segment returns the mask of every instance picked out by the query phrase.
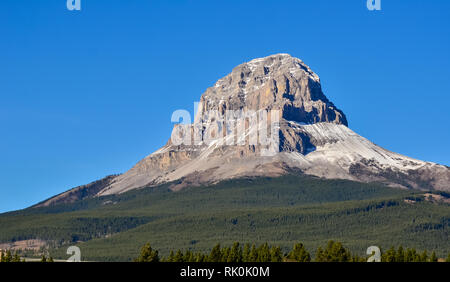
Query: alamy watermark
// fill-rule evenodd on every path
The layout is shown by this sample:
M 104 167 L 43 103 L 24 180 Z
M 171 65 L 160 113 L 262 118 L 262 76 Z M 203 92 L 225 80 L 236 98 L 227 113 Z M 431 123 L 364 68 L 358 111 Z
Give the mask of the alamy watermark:
M 280 110 L 241 110 L 212 110 L 202 111 L 200 116 L 192 123 L 190 112 L 186 110 L 177 110 L 172 114 L 171 121 L 176 124 L 171 136 L 171 144 L 177 146 L 183 145 L 188 146 L 252 146 L 259 148 L 261 156 L 272 156 L 279 152 L 279 130 Z M 198 107 L 198 103 L 194 103 L 196 108 L 200 108 L 203 106 Z
M 367 9 L 371 11 L 378 10 L 378 11 L 381 10 L 381 0 L 367 0 Z
M 81 0 L 67 0 L 67 1 L 66 5 L 68 10 L 71 11 L 75 10 L 80 11 L 81 9 Z
M 370 256 L 367 261 L 368 262 L 381 262 L 381 251 L 379 247 L 377 246 L 371 246 L 367 249 L 366 253 L 367 255 L 371 255 Z
M 73 11 L 75 10 L 80 11 L 81 9 L 81 0 L 67 0 L 66 4 L 68 10 Z M 381 0 L 367 0 L 367 9 L 371 11 L 377 10 L 381 10 Z
M 72 11 L 76 10 L 79 11 L 81 10 L 81 0 L 67 0 L 66 5 L 68 10 Z M 381 0 L 367 0 L 367 9 L 371 11 L 377 10 L 381 10 Z
M 79 247 L 75 246 L 71 246 L 67 249 L 66 253 L 72 256 L 67 259 L 67 262 L 81 262 L 81 251 Z

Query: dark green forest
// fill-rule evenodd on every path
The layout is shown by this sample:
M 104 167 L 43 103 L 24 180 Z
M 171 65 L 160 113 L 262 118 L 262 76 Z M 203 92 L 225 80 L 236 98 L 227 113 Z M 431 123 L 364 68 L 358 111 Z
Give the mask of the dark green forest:
M 209 253 L 195 252 L 188 250 L 184 252 L 181 250 L 173 251 L 166 257 L 161 257 L 158 250 L 153 249 L 149 243 L 145 244 L 141 249 L 140 255 L 133 261 L 138 262 L 224 262 L 231 263 L 254 262 L 367 262 L 368 258 L 376 253 L 361 257 L 354 254 L 340 242 L 335 242 L 331 240 L 326 245 L 317 249 L 315 258 L 313 258 L 303 243 L 296 243 L 287 253 L 283 253 L 279 246 L 271 246 L 265 243 L 258 246 L 246 243 L 243 247 L 239 242 L 235 242 L 230 246 L 221 247 L 220 244 L 215 245 Z M 407 250 L 400 246 L 397 248 L 392 247 L 385 252 L 381 252 L 380 261 L 385 262 L 439 262 L 435 252 L 430 253 L 425 250 L 421 254 L 413 248 Z M 450 263 L 450 253 L 445 261 Z
M 65 259 L 67 247 L 73 245 L 80 247 L 83 261 L 131 261 L 138 257 L 140 248 L 149 241 L 162 257 L 168 257 L 173 249 L 207 254 L 218 241 L 224 246 L 231 246 L 235 242 L 259 246 L 266 243 L 280 248 L 281 253 L 286 254 L 299 241 L 309 248 L 310 255 L 314 258 L 319 247 L 331 240 L 343 243 L 354 256 L 364 257 L 368 246 L 376 245 L 386 251 L 393 246 L 403 246 L 421 253 L 426 250 L 430 255 L 434 252 L 439 258 L 446 258 L 450 249 L 449 231 L 450 219 L 450 204 L 443 202 L 432 201 L 424 196 L 425 191 L 393 189 L 377 183 L 362 183 L 343 180 L 328 180 L 302 175 L 291 175 L 278 178 L 263 178 L 232 180 L 208 186 L 186 188 L 177 192 L 170 191 L 170 183 L 156 187 L 139 189 L 122 194 L 102 197 L 89 197 L 77 202 L 46 207 L 30 208 L 0 215 L 0 243 L 34 239 L 40 239 L 46 241 L 46 247 L 33 255 L 40 258 L 42 254 L 58 259 Z M 445 193 L 433 192 L 448 197 Z

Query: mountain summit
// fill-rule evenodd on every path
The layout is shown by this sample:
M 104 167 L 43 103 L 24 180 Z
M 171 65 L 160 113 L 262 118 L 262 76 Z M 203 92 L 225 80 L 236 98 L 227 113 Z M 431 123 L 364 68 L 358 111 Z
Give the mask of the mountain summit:
M 172 188 L 176 190 L 184 187 L 212 183 L 227 179 L 246 177 L 265 176 L 273 177 L 291 173 L 303 173 L 320 177 L 346 179 L 367 182 L 376 181 L 403 188 L 450 191 L 450 169 L 445 166 L 417 160 L 391 152 L 376 145 L 349 129 L 345 114 L 329 101 L 322 91 L 319 77 L 302 61 L 287 54 L 277 54 L 244 63 L 234 68 L 231 73 L 220 79 L 201 96 L 196 115 L 192 123 L 176 125 L 171 138 L 166 145 L 142 160 L 126 173 L 72 189 L 41 204 L 46 205 L 58 202 L 70 201 L 80 195 L 104 195 L 121 193 L 141 187 L 173 182 Z
M 282 111 L 282 119 L 304 123 L 330 122 L 347 125 L 346 116 L 332 104 L 325 96 L 322 91 L 319 77 L 302 61 L 287 54 L 279 54 L 253 60 L 235 67 L 231 73 L 216 82 L 214 86 L 207 89 L 201 97 L 199 111 L 196 121 L 206 121 L 205 113 L 209 111 L 226 109 L 237 110 L 243 109 L 250 110 L 269 110 L 276 109 Z

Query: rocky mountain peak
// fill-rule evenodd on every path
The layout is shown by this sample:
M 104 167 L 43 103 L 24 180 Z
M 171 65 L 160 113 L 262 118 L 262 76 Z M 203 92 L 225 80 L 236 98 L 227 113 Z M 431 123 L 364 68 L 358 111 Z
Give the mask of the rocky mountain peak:
M 186 187 L 218 182 L 223 180 L 244 177 L 273 177 L 291 173 L 300 173 L 326 178 L 337 178 L 368 182 L 382 182 L 395 187 L 449 191 L 450 171 L 447 167 L 414 159 L 394 153 L 376 145 L 348 128 L 346 116 L 327 99 L 322 91 L 319 77 L 302 61 L 287 54 L 277 54 L 243 63 L 234 68 L 231 73 L 220 79 L 202 95 L 193 124 L 177 124 L 167 144 L 143 159 L 124 174 L 68 191 L 46 202 L 70 200 L 86 194 L 85 189 L 98 196 L 121 193 L 142 187 L 154 186 L 170 182 L 174 191 Z M 179 132 L 187 138 L 176 139 L 182 143 L 174 142 Z M 249 118 L 248 113 L 258 117 L 255 124 L 253 118 Z M 266 120 L 270 123 L 270 129 L 266 127 Z M 271 142 L 260 142 L 265 138 Z
M 227 110 L 280 110 L 281 118 L 286 120 L 309 124 L 320 122 L 328 122 L 347 125 L 347 120 L 343 112 L 336 108 L 333 103 L 326 98 L 322 91 L 319 77 L 302 61 L 287 54 L 277 54 L 266 57 L 255 59 L 235 67 L 230 74 L 218 80 L 213 87 L 208 88 L 201 98 L 198 112 L 195 118 L 196 122 L 208 122 L 206 111 L 218 110 L 220 114 Z

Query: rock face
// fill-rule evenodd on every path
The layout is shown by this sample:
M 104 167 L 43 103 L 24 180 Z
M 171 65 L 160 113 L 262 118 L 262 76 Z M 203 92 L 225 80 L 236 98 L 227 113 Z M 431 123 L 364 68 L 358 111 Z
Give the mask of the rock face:
M 338 124 L 348 125 L 345 115 L 332 104 L 325 96 L 322 91 L 319 77 L 306 65 L 302 61 L 287 54 L 281 54 L 259 59 L 256 59 L 238 66 L 229 74 L 218 81 L 201 96 L 198 114 L 195 121 L 208 122 L 207 112 L 217 110 L 222 113 L 226 110 L 259 110 L 264 109 L 269 110 L 276 109 L 281 111 L 283 119 L 304 123 L 330 122 Z
M 346 116 L 327 99 L 322 91 L 319 77 L 302 61 L 287 54 L 278 54 L 253 60 L 235 67 L 231 73 L 219 80 L 202 95 L 193 124 L 175 126 L 172 137 L 165 146 L 143 159 L 127 172 L 108 180 L 105 187 L 95 194 L 104 195 L 120 193 L 145 186 L 151 186 L 174 181 L 173 189 L 180 189 L 186 186 L 212 183 L 231 178 L 259 176 L 278 176 L 288 173 L 304 173 L 326 178 L 339 178 L 360 181 L 380 181 L 396 187 L 450 191 L 450 169 L 444 166 L 412 159 L 386 150 L 376 145 L 349 129 Z

